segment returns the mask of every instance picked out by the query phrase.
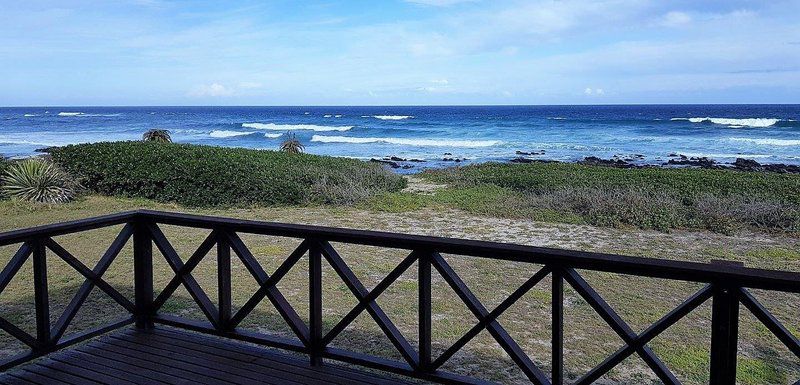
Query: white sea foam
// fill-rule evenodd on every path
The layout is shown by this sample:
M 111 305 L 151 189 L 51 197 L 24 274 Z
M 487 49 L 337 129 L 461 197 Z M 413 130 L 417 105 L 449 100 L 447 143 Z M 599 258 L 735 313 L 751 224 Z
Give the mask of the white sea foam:
M 790 139 L 783 139 L 761 138 L 728 138 L 732 141 L 753 143 L 758 145 L 773 146 L 800 146 L 800 140 Z
M 278 138 L 282 136 L 283 136 L 283 134 L 279 134 L 265 133 L 264 136 L 266 138 L 272 138 L 270 139 Z
M 227 138 L 241 136 L 249 135 L 255 133 L 253 132 L 242 132 L 238 131 L 220 130 L 214 130 L 208 135 L 215 138 Z
M 333 116 L 336 118 L 340 118 L 344 115 L 338 114 Z
M 35 117 L 39 115 L 36 114 L 24 114 L 24 117 Z
M 413 116 L 397 115 L 375 115 L 371 117 L 381 120 L 402 120 L 414 118 Z
M 44 146 L 53 146 L 57 144 L 49 143 L 35 142 L 31 141 L 0 137 L 0 144 L 13 145 L 21 145 Z
M 688 121 L 694 123 L 701 123 L 708 122 L 720 125 L 726 125 L 732 128 L 753 127 L 761 128 L 775 125 L 781 119 L 765 118 L 723 118 L 701 117 L 693 117 L 691 118 L 672 118 L 671 121 Z
M 260 123 L 243 123 L 241 127 L 265 130 L 278 130 L 282 131 L 301 130 L 307 130 L 323 132 L 330 131 L 349 131 L 353 126 L 325 126 L 306 124 L 298 124 L 294 125 L 288 124 Z
M 551 120 L 566 120 L 566 118 L 564 117 L 549 117 L 546 119 Z
M 681 154 L 690 157 L 696 157 L 694 158 L 705 157 L 714 159 L 723 158 L 743 158 L 747 159 L 766 158 L 770 158 L 774 155 L 764 154 L 742 154 L 720 153 L 699 153 L 681 152 Z
M 60 112 L 56 115 L 64 117 L 112 117 L 121 116 L 121 114 L 120 113 L 110 114 L 89 114 L 81 112 Z
M 358 144 L 381 143 L 414 146 L 456 147 L 492 147 L 503 142 L 494 140 L 460 140 L 438 139 L 416 139 L 369 137 L 355 137 L 335 136 L 313 135 L 311 142 L 332 143 L 345 143 Z
M 322 117 L 327 118 L 329 118 L 333 116 L 329 114 L 328 114 L 327 114 Z

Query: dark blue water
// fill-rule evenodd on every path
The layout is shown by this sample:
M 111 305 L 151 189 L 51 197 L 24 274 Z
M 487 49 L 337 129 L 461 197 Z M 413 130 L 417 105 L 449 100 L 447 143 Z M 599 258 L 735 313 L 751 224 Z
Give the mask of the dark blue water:
M 709 157 L 721 162 L 730 162 L 739 157 L 754 159 L 763 163 L 800 164 L 800 105 L 648 105 L 644 106 L 507 106 L 443 107 L 82 107 L 0 108 L 0 154 L 13 157 L 33 154 L 36 148 L 74 143 L 139 139 L 144 131 L 153 128 L 168 129 L 177 142 L 266 149 L 276 149 L 287 131 L 296 134 L 309 153 L 353 157 L 365 159 L 392 156 L 427 160 L 414 168 L 450 165 L 443 158 L 465 158 L 467 163 L 494 160 L 506 161 L 517 156 L 516 151 L 545 153 L 527 157 L 571 161 L 588 156 L 602 157 L 644 155 L 637 163 L 664 163 L 672 153 Z

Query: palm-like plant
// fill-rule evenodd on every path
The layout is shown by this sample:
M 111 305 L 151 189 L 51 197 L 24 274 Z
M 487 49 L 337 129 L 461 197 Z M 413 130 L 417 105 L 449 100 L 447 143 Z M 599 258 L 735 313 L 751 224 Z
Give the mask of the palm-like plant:
M 280 151 L 286 152 L 292 154 L 297 154 L 303 152 L 305 148 L 303 144 L 296 138 L 295 134 L 291 133 L 287 133 L 287 137 L 280 145 Z
M 142 140 L 145 141 L 168 143 L 172 141 L 169 131 L 161 129 L 151 129 L 143 134 Z
M 12 198 L 30 202 L 51 204 L 67 202 L 73 198 L 74 194 L 73 184 L 68 175 L 52 162 L 39 158 L 31 158 L 11 164 L 2 179 L 2 191 Z

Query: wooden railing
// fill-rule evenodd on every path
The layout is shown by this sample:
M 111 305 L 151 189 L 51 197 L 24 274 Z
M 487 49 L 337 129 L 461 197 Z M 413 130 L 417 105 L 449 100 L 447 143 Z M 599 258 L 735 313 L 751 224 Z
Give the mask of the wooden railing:
M 479 380 L 441 370 L 442 365 L 485 329 L 534 384 L 564 384 L 563 343 L 564 282 L 573 288 L 625 343 L 618 350 L 573 383 L 591 384 L 628 357 L 637 354 L 664 384 L 681 383 L 646 344 L 707 301 L 712 301 L 710 361 L 710 384 L 735 384 L 740 304 L 753 314 L 800 360 L 800 342 L 749 293 L 751 288 L 800 294 L 800 273 L 753 269 L 731 264 L 707 264 L 572 251 L 488 242 L 242 220 L 142 210 L 9 232 L 0 234 L 0 246 L 22 244 L 0 274 L 0 294 L 28 258 L 32 258 L 36 329 L 35 337 L 0 316 L 0 328 L 29 347 L 31 351 L 0 362 L 2 371 L 48 353 L 133 323 L 140 328 L 151 328 L 157 323 L 308 354 L 313 365 L 319 365 L 326 358 L 444 383 L 479 383 Z M 704 283 L 703 287 L 641 333 L 636 333 L 575 269 Z M 552 278 L 552 361 L 549 375 L 535 364 L 497 319 L 547 276 Z M 442 255 L 450 254 L 545 265 L 491 311 L 482 304 Z M 438 357 L 432 355 L 431 271 L 437 270 L 478 322 Z M 414 263 L 418 263 L 418 346 L 412 346 L 375 300 Z M 408 250 L 409 254 L 381 282 L 368 291 L 330 243 L 335 242 Z M 333 339 L 366 310 L 404 360 L 396 361 L 329 346 Z M 95 286 L 127 310 L 129 317 L 75 335 L 65 335 L 65 331 Z M 96 265 L 91 269 L 54 241 L 52 237 L 118 225 L 125 225 Z M 359 302 L 325 335 L 322 326 L 322 262 L 324 258 Z M 47 279 L 49 254 L 62 259 L 86 279 L 56 322 L 51 319 Z M 239 237 L 239 233 L 287 237 L 301 240 L 297 247 L 270 276 Z M 306 253 L 309 257 L 309 324 L 305 323 L 276 286 Z M 297 338 L 286 338 L 243 329 L 239 325 L 265 298 L 271 302 Z M 132 302 L 104 280 L 103 275 L 131 237 L 133 241 L 135 298 Z M 158 225 L 171 225 L 211 230 L 203 242 L 186 260 L 180 257 Z M 231 259 L 235 254 L 259 284 L 251 298 L 234 313 L 231 306 Z M 200 322 L 162 313 L 161 308 L 180 286 L 184 286 L 208 320 Z M 218 300 L 213 301 L 191 274 L 213 248 L 217 250 Z M 156 297 L 153 285 L 153 245 L 165 258 L 175 275 Z

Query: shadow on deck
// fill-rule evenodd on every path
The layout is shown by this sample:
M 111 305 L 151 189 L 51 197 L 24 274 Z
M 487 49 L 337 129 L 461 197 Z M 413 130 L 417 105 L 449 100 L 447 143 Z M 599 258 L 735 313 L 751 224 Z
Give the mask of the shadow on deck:
M 165 327 L 159 327 L 149 331 L 140 331 L 133 328 L 124 329 L 88 343 L 54 353 L 41 361 L 21 366 L 4 374 L 0 374 L 0 384 L 17 385 L 30 385 L 69 384 L 73 385 L 116 384 L 124 385 L 137 384 L 204 384 L 208 385 L 227 384 L 327 384 L 352 385 L 408 384 L 396 379 L 334 365 L 311 366 L 307 359 L 300 359 L 266 349 L 231 341 Z

